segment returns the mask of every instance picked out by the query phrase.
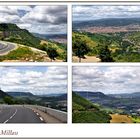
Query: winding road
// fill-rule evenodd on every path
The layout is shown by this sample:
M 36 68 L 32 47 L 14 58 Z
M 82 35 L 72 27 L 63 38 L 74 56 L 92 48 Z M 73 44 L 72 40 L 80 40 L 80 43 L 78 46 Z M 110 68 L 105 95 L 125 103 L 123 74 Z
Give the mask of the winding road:
M 16 45 L 11 43 L 7 42 L 0 41 L 0 55 L 4 55 L 8 53 L 10 51 L 15 49 L 16 47 Z
M 41 119 L 43 118 L 39 116 L 39 114 L 30 109 L 23 106 L 4 106 L 0 108 L 0 123 L 44 123 L 43 119 Z

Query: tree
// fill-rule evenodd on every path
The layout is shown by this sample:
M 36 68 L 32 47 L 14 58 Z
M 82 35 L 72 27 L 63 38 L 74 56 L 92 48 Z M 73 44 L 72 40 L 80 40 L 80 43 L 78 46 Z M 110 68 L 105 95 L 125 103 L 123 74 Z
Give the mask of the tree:
M 4 102 L 8 104 L 13 104 L 14 102 L 12 98 L 13 97 L 7 96 L 4 97 Z
M 99 57 L 101 60 L 101 62 L 114 62 L 114 61 L 111 55 L 111 51 L 109 50 L 108 46 L 100 46 L 99 53 Z
M 1 26 L 2 26 L 3 36 L 2 40 L 5 40 L 3 39 L 7 37 L 7 33 L 8 25 L 6 23 L 2 23 Z
M 90 48 L 87 42 L 85 41 L 87 40 L 82 40 L 78 35 L 77 38 L 76 37 L 74 41 L 73 39 L 73 53 L 79 58 L 79 62 L 81 62 L 81 58 L 82 58 L 86 57 L 84 55 L 88 54 L 88 51 L 89 53 L 91 49 Z
M 47 54 L 51 60 L 52 63 L 52 60 L 55 60 L 57 56 L 58 58 L 59 55 L 56 48 L 50 46 L 49 45 L 46 49 Z

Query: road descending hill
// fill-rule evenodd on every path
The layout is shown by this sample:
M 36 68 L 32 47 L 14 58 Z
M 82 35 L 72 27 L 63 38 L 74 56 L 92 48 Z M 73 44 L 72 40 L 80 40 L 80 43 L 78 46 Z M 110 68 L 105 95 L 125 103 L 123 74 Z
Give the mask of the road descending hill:
M 25 61 L 32 62 L 48 62 L 52 61 L 59 62 L 66 61 L 67 59 L 67 52 L 66 54 L 67 49 L 67 45 L 65 44 L 49 40 L 47 40 L 40 38 L 36 36 L 32 33 L 25 29 L 23 29 L 19 28 L 16 24 L 6 23 L 0 23 L 0 41 L 1 39 L 0 46 L 0 61 L 18 61 L 27 62 Z M 52 52 L 53 49 L 53 54 Z M 50 51 L 51 49 L 51 53 Z
M 8 42 L 2 41 L 0 41 L 0 55 L 4 55 L 8 53 L 16 48 L 16 44 Z

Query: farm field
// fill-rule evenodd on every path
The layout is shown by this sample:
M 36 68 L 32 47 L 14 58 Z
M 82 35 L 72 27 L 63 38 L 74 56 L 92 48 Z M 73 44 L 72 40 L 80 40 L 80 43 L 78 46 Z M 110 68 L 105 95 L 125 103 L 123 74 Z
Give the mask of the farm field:
M 132 119 L 130 119 L 132 118 L 127 115 L 113 114 L 111 114 L 111 118 L 110 123 L 133 123 Z

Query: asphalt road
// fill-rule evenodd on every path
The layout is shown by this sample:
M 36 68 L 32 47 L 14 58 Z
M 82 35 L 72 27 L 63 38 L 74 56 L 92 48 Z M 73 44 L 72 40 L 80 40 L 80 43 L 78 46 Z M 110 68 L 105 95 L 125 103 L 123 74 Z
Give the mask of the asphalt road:
M 26 108 L 23 106 L 7 106 L 9 105 L 2 107 L 0 109 L 0 123 L 44 123 L 44 122 L 42 118 L 42 117 L 39 116 L 39 114 L 28 108 Z
M 4 42 L 6 43 L 6 45 L 1 43 L 0 41 L 0 55 L 2 55 L 9 52 L 9 51 L 13 50 L 16 46 L 13 44 Z

